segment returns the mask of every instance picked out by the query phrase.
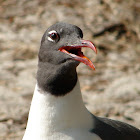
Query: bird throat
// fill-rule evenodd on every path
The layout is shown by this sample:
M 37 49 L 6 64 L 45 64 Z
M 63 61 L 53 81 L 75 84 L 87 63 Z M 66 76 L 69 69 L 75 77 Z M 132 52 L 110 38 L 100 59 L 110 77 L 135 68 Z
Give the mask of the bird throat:
M 77 77 L 76 66 L 70 66 L 63 64 L 58 65 L 54 65 L 49 63 L 43 62 L 39 62 L 38 66 L 37 77 L 37 83 L 40 89 L 49 93 L 55 96 L 63 96 L 70 92 L 75 86 L 77 82 Z

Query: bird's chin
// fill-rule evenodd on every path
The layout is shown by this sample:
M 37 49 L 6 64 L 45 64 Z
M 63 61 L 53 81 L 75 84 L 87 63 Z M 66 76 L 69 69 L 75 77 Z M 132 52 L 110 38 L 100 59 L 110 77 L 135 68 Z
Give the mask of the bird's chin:
M 80 63 L 80 62 L 73 59 L 74 58 L 70 58 L 66 60 L 64 64 L 65 65 L 72 67 L 72 66 L 76 68 Z

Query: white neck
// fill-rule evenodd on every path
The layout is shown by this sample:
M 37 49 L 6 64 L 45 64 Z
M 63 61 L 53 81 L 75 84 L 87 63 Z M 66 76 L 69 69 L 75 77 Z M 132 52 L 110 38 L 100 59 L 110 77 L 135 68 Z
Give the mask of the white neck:
M 36 84 L 36 86 L 33 97 L 30 110 L 27 126 L 25 134 L 23 140 L 32 140 L 30 139 L 37 140 L 85 140 L 86 136 L 85 138 L 80 136 L 81 133 L 85 133 L 86 129 L 87 131 L 91 129 L 93 125 L 92 118 L 91 116 L 85 107 L 82 100 L 80 88 L 79 86 L 79 82 L 78 81 L 76 85 L 74 88 L 71 92 L 64 96 L 60 97 L 56 97 L 50 94 L 51 93 L 46 93 L 40 90 Z M 96 140 L 100 139 L 95 135 L 87 134 L 89 135 L 88 137 Z M 75 132 L 79 134 L 76 136 Z

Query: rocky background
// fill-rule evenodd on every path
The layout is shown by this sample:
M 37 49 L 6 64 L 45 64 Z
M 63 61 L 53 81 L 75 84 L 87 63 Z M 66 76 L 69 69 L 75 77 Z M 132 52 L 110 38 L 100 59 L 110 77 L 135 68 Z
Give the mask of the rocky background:
M 0 0 L 0 140 L 21 140 L 25 130 L 29 108 L 36 81 L 37 59 L 37 55 L 42 35 L 47 28 L 54 23 L 59 21 L 63 21 L 77 25 L 83 30 L 85 39 L 91 40 L 97 46 L 98 54 L 96 55 L 89 49 L 83 50 L 86 55 L 93 61 L 96 67 L 96 71 L 91 70 L 85 64 L 80 64 L 78 69 L 84 102 L 89 110 L 96 115 L 119 120 L 126 122 L 140 128 L 140 13 L 140 0 Z

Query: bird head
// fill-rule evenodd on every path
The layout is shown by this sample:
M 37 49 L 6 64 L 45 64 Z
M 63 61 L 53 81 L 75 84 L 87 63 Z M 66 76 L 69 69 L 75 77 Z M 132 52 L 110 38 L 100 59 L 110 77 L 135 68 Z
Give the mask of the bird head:
M 83 34 L 82 30 L 78 27 L 74 25 L 60 22 L 58 23 L 57 23 L 48 28 L 44 34 L 41 41 L 41 45 L 39 53 L 39 61 L 46 62 L 57 65 L 61 65 L 61 64 L 69 66 L 76 66 L 81 62 L 89 66 L 90 68 L 95 69 L 95 67 L 91 61 L 90 59 L 89 59 L 83 54 L 82 49 L 83 47 L 87 48 L 91 48 L 96 54 L 97 52 L 96 48 L 91 41 L 83 40 Z

